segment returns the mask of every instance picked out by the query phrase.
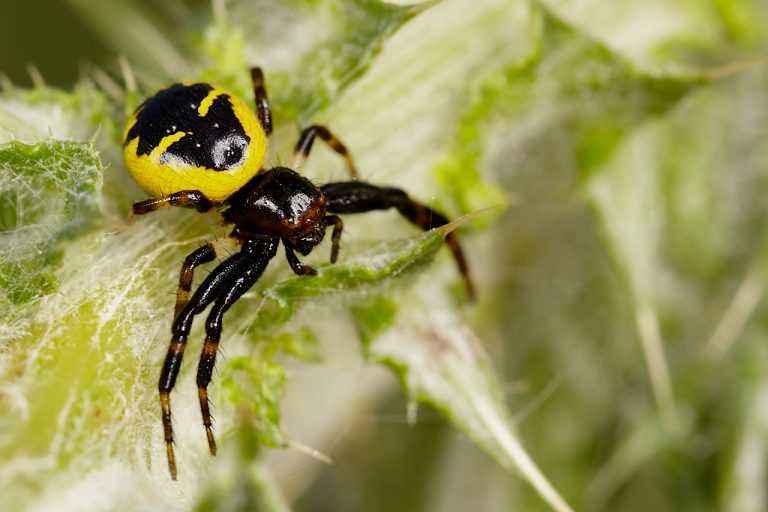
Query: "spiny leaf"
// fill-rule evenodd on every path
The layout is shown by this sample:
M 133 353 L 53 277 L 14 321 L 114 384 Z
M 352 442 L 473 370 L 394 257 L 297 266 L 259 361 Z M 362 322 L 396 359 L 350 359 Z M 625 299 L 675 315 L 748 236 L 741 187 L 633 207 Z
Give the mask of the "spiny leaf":
M 332 105 L 336 98 L 370 66 L 386 40 L 402 25 L 425 8 L 417 6 L 399 6 L 376 0 L 368 0 L 312 2 L 304 0 L 289 2 L 268 1 L 264 2 L 232 2 L 226 6 L 227 16 L 249 36 L 246 45 L 247 54 L 260 55 L 258 64 L 269 67 L 270 96 L 276 110 L 305 126 L 316 120 L 317 114 Z M 291 65 L 286 70 L 286 60 L 291 60 Z M 284 47 L 292 48 L 291 52 L 285 52 Z
M 375 0 L 356 0 L 352 2 L 330 2 L 323 6 L 324 11 L 330 9 L 337 24 L 335 36 L 314 46 L 303 58 L 299 66 L 305 79 L 299 80 L 289 76 L 283 99 L 286 104 L 294 106 L 294 115 L 302 124 L 306 124 L 316 117 L 317 113 L 327 108 L 343 91 L 350 84 L 366 70 L 380 50 L 383 43 L 400 26 L 419 12 L 419 8 L 398 6 Z M 319 5 L 314 2 L 302 2 L 305 9 Z
M 283 366 L 273 361 L 269 354 L 262 352 L 252 356 L 235 358 L 228 360 L 222 372 L 222 394 L 229 401 L 237 406 L 242 421 L 250 425 L 259 444 L 276 447 L 284 447 L 288 445 L 288 441 L 280 426 L 279 404 L 282 397 L 286 378 L 286 373 Z
M 445 234 L 442 230 L 437 229 L 409 238 L 384 243 L 366 254 L 358 256 L 343 264 L 319 267 L 318 275 L 311 278 L 295 277 L 283 281 L 262 292 L 266 297 L 282 305 L 294 303 L 307 298 L 335 294 L 344 291 L 360 290 L 367 286 L 378 286 L 385 285 L 387 280 L 399 276 L 423 266 L 431 261 L 439 249 L 445 245 L 443 241 Z
M 432 404 L 502 466 L 518 473 L 532 485 L 553 510 L 564 512 L 572 510 L 528 455 L 514 431 L 495 372 L 476 335 L 452 313 L 422 310 L 417 313 L 425 317 L 419 323 L 392 329 L 375 340 L 369 348 L 370 357 L 389 366 L 396 372 L 411 400 Z
M 98 192 L 101 181 L 101 165 L 97 154 L 91 144 L 83 142 L 51 140 L 31 145 L 15 142 L 0 146 L 0 318 L 5 319 L 20 307 L 56 289 L 55 272 L 61 261 L 60 241 L 93 225 L 100 215 Z

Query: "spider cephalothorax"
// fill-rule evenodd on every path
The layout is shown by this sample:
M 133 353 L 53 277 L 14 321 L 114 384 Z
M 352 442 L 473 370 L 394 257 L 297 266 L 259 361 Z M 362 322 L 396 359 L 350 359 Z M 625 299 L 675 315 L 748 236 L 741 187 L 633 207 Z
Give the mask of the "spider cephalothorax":
M 233 223 L 240 236 L 258 235 L 281 238 L 286 246 L 296 250 L 303 255 L 309 254 L 313 248 L 323 240 L 328 221 L 326 217 L 326 199 L 321 190 L 307 179 L 290 169 L 283 167 L 276 167 L 259 174 L 241 189 L 229 198 L 230 208 L 224 212 L 224 219 Z
M 208 243 L 188 255 L 181 268 L 170 346 L 160 375 L 159 389 L 165 441 L 170 472 L 174 480 L 177 473 L 173 445 L 170 394 L 177 378 L 194 317 L 211 305 L 205 327 L 206 335 L 197 375 L 199 402 L 211 452 L 216 453 L 207 390 L 211 379 L 222 329 L 223 315 L 260 277 L 282 242 L 289 265 L 297 275 L 316 274 L 313 268 L 300 262 L 295 252 L 306 256 L 323 240 L 327 229 L 332 227 L 331 263 L 337 260 L 343 223 L 337 215 L 395 208 L 412 223 L 425 230 L 446 224 L 449 220 L 430 208 L 411 199 L 400 189 L 373 185 L 358 180 L 354 164 L 345 146 L 325 126 L 313 125 L 302 132 L 295 151 L 297 159 L 307 158 L 315 138 L 319 137 L 346 160 L 352 180 L 317 186 L 291 169 L 283 167 L 263 168 L 272 121 L 261 70 L 255 67 L 252 71 L 257 112 L 255 117 L 242 100 L 222 89 L 205 83 L 172 85 L 146 100 L 126 124 L 124 146 L 126 165 L 137 182 L 152 198 L 133 204 L 133 215 L 142 215 L 165 207 L 179 206 L 203 212 L 216 208 L 221 210 L 225 222 L 233 225 L 231 236 L 241 245 L 240 251 L 221 262 L 191 294 L 194 270 L 198 266 L 212 261 L 218 256 L 215 245 Z M 463 277 L 470 297 L 474 294 L 466 263 L 455 235 L 451 233 L 445 237 Z

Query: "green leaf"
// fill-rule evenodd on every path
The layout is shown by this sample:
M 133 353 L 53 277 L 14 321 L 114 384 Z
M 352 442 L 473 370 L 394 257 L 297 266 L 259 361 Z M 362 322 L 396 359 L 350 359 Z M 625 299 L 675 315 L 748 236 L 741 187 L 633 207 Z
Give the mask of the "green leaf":
M 269 304 L 263 305 L 258 316 L 249 323 L 247 332 L 261 340 L 269 339 L 271 346 L 278 346 L 300 357 L 312 357 L 317 354 L 303 342 L 297 344 L 294 337 L 283 334 L 275 338 L 275 331 L 293 320 L 290 330 L 302 332 L 296 322 L 297 314 L 306 303 L 314 301 L 321 303 L 332 297 L 336 300 L 346 302 L 348 298 L 357 301 L 375 300 L 384 292 L 390 290 L 397 281 L 426 267 L 444 245 L 444 236 L 458 224 L 449 225 L 407 238 L 381 243 L 375 248 L 341 263 L 331 265 L 323 264 L 317 266 L 318 274 L 314 276 L 292 276 L 261 290 L 261 295 L 268 299 Z M 360 309 L 360 314 L 365 315 Z
M 110 109 L 105 94 L 88 82 L 82 82 L 76 86 L 71 93 L 47 87 L 40 87 L 28 90 L 12 88 L 0 93 L 0 143 L 13 141 L 31 143 L 46 141 L 50 139 L 73 139 L 83 141 L 91 140 L 100 131 L 105 131 L 110 135 L 116 130 L 118 123 Z
M 297 276 L 285 280 L 261 292 L 268 298 L 283 306 L 298 303 L 302 300 L 349 291 L 365 291 L 367 287 L 379 287 L 386 286 L 389 280 L 419 269 L 431 262 L 438 250 L 443 247 L 446 230 L 439 228 L 410 238 L 386 242 L 365 254 L 354 257 L 343 264 L 318 267 L 318 275 L 309 279 Z
M 268 354 L 262 353 L 247 357 L 239 357 L 228 360 L 221 373 L 222 395 L 230 402 L 238 406 L 241 420 L 250 425 L 259 444 L 276 447 L 288 447 L 288 441 L 280 426 L 279 402 L 282 396 L 286 378 L 284 366 L 272 361 Z
M 572 510 L 528 455 L 514 429 L 493 366 L 484 351 L 481 340 L 453 313 L 431 310 L 410 311 L 411 316 L 422 316 L 419 320 L 392 330 L 374 341 L 369 350 L 370 357 L 391 367 L 396 373 L 411 400 L 431 404 L 506 469 L 519 473 L 554 510 L 562 512 Z
M 394 322 L 396 318 L 398 310 L 397 302 L 379 295 L 376 295 L 370 299 L 351 306 L 351 311 L 353 314 L 360 341 L 366 354 L 369 355 L 370 349 L 373 342 L 390 328 Z
M 398 6 L 376 0 L 332 1 L 318 2 L 307 1 L 279 2 L 271 0 L 257 4 L 250 2 L 235 2 L 228 8 L 233 18 L 250 35 L 248 45 L 252 54 L 262 55 L 258 64 L 269 66 L 275 62 L 268 71 L 273 103 L 277 110 L 306 126 L 314 121 L 318 113 L 328 108 L 350 84 L 354 83 L 374 61 L 383 44 L 397 29 L 423 9 L 415 6 Z M 289 73 L 276 73 L 275 65 L 284 68 L 286 53 L 292 62 Z M 272 52 L 281 54 L 281 62 L 272 56 Z M 279 47 L 274 44 L 277 40 L 281 41 Z M 284 48 L 293 48 L 289 53 Z
M 52 140 L 31 145 L 15 142 L 0 145 L 0 319 L 7 320 L 21 307 L 57 289 L 55 273 L 62 263 L 61 242 L 93 226 L 100 217 L 98 193 L 100 188 L 102 167 L 95 149 L 90 143 Z

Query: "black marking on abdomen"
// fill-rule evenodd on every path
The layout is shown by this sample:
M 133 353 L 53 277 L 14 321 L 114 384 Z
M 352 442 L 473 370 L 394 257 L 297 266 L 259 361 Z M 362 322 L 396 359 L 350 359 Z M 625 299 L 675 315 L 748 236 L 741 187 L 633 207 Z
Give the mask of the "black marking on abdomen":
M 137 156 L 149 155 L 161 142 L 163 138 L 178 132 L 185 132 L 185 136 L 170 145 L 161 156 L 161 163 L 179 162 L 193 166 L 199 166 L 218 171 L 227 170 L 242 163 L 250 140 L 233 110 L 228 94 L 216 96 L 205 116 L 198 115 L 198 107 L 213 89 L 210 85 L 202 83 L 189 85 L 175 84 L 159 92 L 147 101 L 138 111 L 135 124 L 130 129 L 125 139 L 126 144 L 138 136 Z

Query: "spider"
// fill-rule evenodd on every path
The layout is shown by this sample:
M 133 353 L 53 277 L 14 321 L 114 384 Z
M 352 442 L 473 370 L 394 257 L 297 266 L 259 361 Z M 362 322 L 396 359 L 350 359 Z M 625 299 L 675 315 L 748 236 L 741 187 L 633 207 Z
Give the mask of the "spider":
M 345 160 L 351 176 L 350 181 L 332 182 L 319 187 L 287 167 L 264 168 L 269 137 L 272 131 L 272 118 L 261 68 L 252 68 L 251 72 L 256 108 L 255 116 L 243 100 L 223 89 L 206 83 L 174 84 L 149 97 L 128 120 L 124 135 L 124 155 L 127 167 L 134 179 L 152 198 L 132 204 L 132 215 L 141 215 L 171 206 L 190 208 L 202 213 L 215 209 L 221 211 L 224 223 L 234 225 L 230 236 L 239 244 L 240 250 L 216 266 L 192 294 L 193 275 L 196 268 L 219 257 L 216 246 L 210 242 L 189 254 L 181 267 L 170 345 L 161 372 L 158 385 L 169 472 L 173 480 L 177 478 L 170 396 L 179 372 L 194 318 L 212 305 L 205 324 L 206 335 L 197 371 L 197 386 L 203 422 L 211 454 L 217 454 L 207 391 L 212 376 L 225 313 L 260 277 L 282 243 L 289 266 L 297 275 L 316 275 L 316 269 L 300 261 L 295 252 L 306 256 L 323 240 L 327 229 L 332 227 L 330 262 L 336 263 L 344 223 L 338 215 L 394 208 L 423 231 L 446 224 L 446 217 L 428 207 L 413 200 L 401 189 L 373 185 L 359 180 L 354 162 L 345 145 L 323 125 L 313 125 L 303 130 L 295 147 L 295 164 L 308 157 L 314 141 L 318 137 Z M 467 265 L 455 233 L 449 233 L 446 238 L 471 299 L 473 290 Z

